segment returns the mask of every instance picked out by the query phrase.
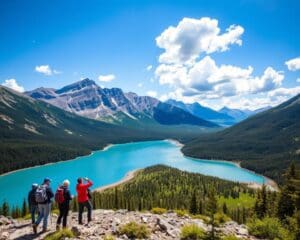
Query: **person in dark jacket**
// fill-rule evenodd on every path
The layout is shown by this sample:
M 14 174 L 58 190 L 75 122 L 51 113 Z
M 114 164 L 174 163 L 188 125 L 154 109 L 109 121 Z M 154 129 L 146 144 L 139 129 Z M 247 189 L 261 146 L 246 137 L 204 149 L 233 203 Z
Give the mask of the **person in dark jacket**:
M 31 215 L 32 223 L 33 225 L 35 222 L 35 216 L 38 211 L 38 204 L 35 199 L 35 194 L 38 187 L 38 184 L 34 183 L 33 185 L 32 183 L 32 189 L 29 191 L 28 196 L 28 202 L 29 210 Z
M 37 221 L 33 224 L 33 230 L 36 235 L 37 232 L 37 228 L 41 221 L 43 220 L 43 232 L 46 232 L 47 230 L 48 222 L 48 218 L 51 211 L 51 207 L 52 199 L 54 196 L 54 194 L 50 186 L 51 180 L 50 178 L 45 178 L 43 183 L 37 190 L 38 193 L 40 187 L 45 188 L 46 195 L 46 199 L 42 202 L 38 202 L 38 207 L 39 213 Z M 36 201 L 37 199 L 37 192 L 36 194 Z
M 66 228 L 67 224 L 67 218 L 69 210 L 70 204 L 71 199 L 72 201 L 72 197 L 69 189 L 70 181 L 68 180 L 64 180 L 63 184 L 60 188 L 64 189 L 63 190 L 63 202 L 59 203 L 58 202 L 59 212 L 59 216 L 57 220 L 56 230 L 59 230 L 60 228 L 61 220 L 63 220 L 63 228 Z
M 92 205 L 89 199 L 88 194 L 88 189 L 93 185 L 92 181 L 87 178 L 84 179 L 86 182 L 87 183 L 83 183 L 83 180 L 82 178 L 78 178 L 77 182 L 78 182 L 76 189 L 78 198 L 79 210 L 79 214 L 78 218 L 79 224 L 83 224 L 82 221 L 82 215 L 85 207 L 87 208 L 88 212 L 88 223 L 91 222 L 92 218 Z

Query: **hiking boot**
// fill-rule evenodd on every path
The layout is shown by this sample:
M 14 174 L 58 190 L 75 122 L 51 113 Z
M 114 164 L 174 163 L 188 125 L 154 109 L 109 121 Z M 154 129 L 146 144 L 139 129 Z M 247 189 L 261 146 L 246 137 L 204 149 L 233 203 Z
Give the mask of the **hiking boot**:
M 45 233 L 49 231 L 47 228 L 43 228 L 42 233 Z
M 37 234 L 37 226 L 38 225 L 34 224 L 32 226 L 34 234 Z
M 60 225 L 57 224 L 56 227 L 56 231 L 59 231 L 60 229 Z

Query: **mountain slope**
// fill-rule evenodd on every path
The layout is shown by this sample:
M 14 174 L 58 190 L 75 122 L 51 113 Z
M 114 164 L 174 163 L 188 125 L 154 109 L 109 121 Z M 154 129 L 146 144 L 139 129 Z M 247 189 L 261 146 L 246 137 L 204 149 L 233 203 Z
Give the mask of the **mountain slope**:
M 121 89 L 117 88 L 108 89 L 99 87 L 95 82 L 89 79 L 85 79 L 83 80 L 69 85 L 57 90 L 53 89 L 40 88 L 26 93 L 29 96 L 47 102 L 64 110 L 75 113 L 79 115 L 112 123 L 122 125 L 139 126 L 143 126 L 146 124 L 159 124 L 170 125 L 187 124 L 196 125 L 204 127 L 217 127 L 217 124 L 204 120 L 194 116 L 190 113 L 179 108 L 173 107 L 166 103 L 163 103 L 156 99 L 148 96 L 139 96 L 134 93 L 124 93 Z
M 276 180 L 280 179 L 280 175 L 287 167 L 292 159 L 299 162 L 300 158 L 300 95 L 298 95 L 288 101 L 276 107 L 264 112 L 255 115 L 232 127 L 216 133 L 206 134 L 193 141 L 187 143 L 183 150 L 186 155 L 198 157 L 242 161 L 242 166 L 269 176 Z
M 181 128 L 169 126 L 163 128 L 149 129 L 138 129 L 128 128 L 82 117 L 72 113 L 65 111 L 50 104 L 41 101 L 35 100 L 25 95 L 17 93 L 4 87 L 0 87 L 0 173 L 31 166 L 73 158 L 79 155 L 84 155 L 89 154 L 91 150 L 99 149 L 110 143 L 120 143 L 134 141 L 170 138 L 175 138 L 182 140 L 195 137 L 196 132 L 199 134 L 202 130 L 198 127 L 192 127 L 187 132 L 184 126 Z
M 200 118 L 217 123 L 218 124 L 229 125 L 233 125 L 235 122 L 234 118 L 224 113 L 221 113 L 210 108 L 206 107 L 203 106 L 196 102 L 191 104 L 187 104 L 180 101 L 173 100 L 172 98 L 165 102 L 167 103 L 182 109 Z

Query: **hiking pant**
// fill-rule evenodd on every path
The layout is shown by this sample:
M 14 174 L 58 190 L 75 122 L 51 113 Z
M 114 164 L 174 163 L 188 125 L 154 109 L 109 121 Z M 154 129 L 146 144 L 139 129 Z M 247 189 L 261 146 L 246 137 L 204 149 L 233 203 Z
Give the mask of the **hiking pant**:
M 48 203 L 44 204 L 38 204 L 38 207 L 39 213 L 37 221 L 34 223 L 38 226 L 41 221 L 42 219 L 43 221 L 43 229 L 46 230 L 47 228 L 48 222 L 48 218 L 50 213 L 51 207 L 51 203 Z
M 38 205 L 30 205 L 30 211 L 32 222 L 33 225 L 35 222 L 35 215 L 38 211 Z
M 84 209 L 84 207 L 86 207 L 88 212 L 87 213 L 88 217 L 88 221 L 89 223 L 92 219 L 91 220 L 92 210 L 92 206 L 90 201 L 89 200 L 85 202 L 80 202 L 79 205 L 79 216 L 78 218 L 79 224 L 82 224 L 82 216 Z
M 60 225 L 61 224 L 61 220 L 63 220 L 63 227 L 65 228 L 67 225 L 67 218 L 69 210 L 69 205 L 65 204 L 60 204 L 59 207 L 59 215 L 57 221 L 57 225 Z

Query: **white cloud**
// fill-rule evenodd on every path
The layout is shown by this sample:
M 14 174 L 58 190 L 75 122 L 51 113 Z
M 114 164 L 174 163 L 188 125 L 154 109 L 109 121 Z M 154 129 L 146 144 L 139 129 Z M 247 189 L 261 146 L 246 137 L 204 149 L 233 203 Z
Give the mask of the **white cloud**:
M 296 82 L 300 83 L 300 78 L 298 78 L 297 77 Z
M 50 69 L 52 68 L 48 65 L 39 65 L 41 66 L 36 66 L 35 69 L 35 71 L 43 74 L 48 76 L 56 74 L 60 74 L 61 72 L 54 69 Z
M 224 65 L 218 66 L 214 60 L 210 56 L 206 56 L 201 60 L 190 66 L 190 67 L 177 64 L 163 64 L 159 65 L 155 72 L 160 84 L 167 84 L 174 88 L 180 88 L 183 95 L 188 96 L 196 95 L 205 93 L 206 98 L 213 97 L 232 96 L 240 94 L 244 94 L 266 92 L 281 86 L 284 76 L 282 73 L 275 70 L 271 67 L 267 67 L 262 75 L 263 76 L 253 76 L 253 69 L 250 65 L 248 68 L 242 68 L 230 65 Z
M 140 88 L 143 87 L 143 83 L 138 83 L 138 87 Z
M 261 74 L 254 73 L 254 68 L 251 66 L 242 67 L 228 64 L 217 64 L 214 59 L 210 56 L 211 53 L 227 51 L 231 45 L 242 45 L 241 37 L 244 31 L 243 27 L 235 25 L 230 26 L 223 34 L 219 28 L 217 19 L 205 18 L 195 19 L 187 18 L 183 18 L 176 27 L 172 26 L 163 31 L 161 35 L 156 38 L 156 45 L 164 50 L 159 57 L 159 64 L 155 70 L 155 77 L 161 85 L 168 85 L 171 91 L 159 97 L 163 101 L 171 98 L 183 101 L 189 103 L 198 102 L 203 105 L 218 109 L 224 106 L 243 109 L 255 109 L 263 107 L 276 105 L 299 93 L 300 87 L 286 88 L 282 87 L 284 78 L 283 72 L 276 70 L 268 65 Z M 286 62 L 289 69 L 298 69 L 297 61 L 294 59 Z
M 149 90 L 151 91 L 147 91 L 146 94 L 147 95 L 154 98 L 158 96 L 156 95 L 158 95 L 156 91 L 155 91 Z
M 146 68 L 147 71 L 149 71 L 154 67 L 152 65 L 148 65 Z
M 292 59 L 285 62 L 285 63 L 290 71 L 295 71 L 300 70 L 300 57 L 299 57 Z
M 6 87 L 10 88 L 18 92 L 24 92 L 24 88 L 17 83 L 16 79 L 8 79 L 4 81 L 1 85 L 2 85 Z
M 218 25 L 218 20 L 207 17 L 198 19 L 190 18 L 183 18 L 176 27 L 171 26 L 161 33 L 161 35 L 156 38 L 156 42 L 157 46 L 164 49 L 164 52 L 160 55 L 159 60 L 162 63 L 189 63 L 194 61 L 203 53 L 207 53 L 207 54 L 220 51 L 222 52 L 228 50 L 230 45 L 235 44 L 242 45 L 242 41 L 240 38 L 244 31 L 243 27 L 236 25 L 232 25 L 228 28 L 227 28 L 225 33 L 220 33 L 221 31 Z
M 109 74 L 107 75 L 100 75 L 98 78 L 99 81 L 105 82 L 109 82 L 115 79 L 117 77 L 113 74 Z

